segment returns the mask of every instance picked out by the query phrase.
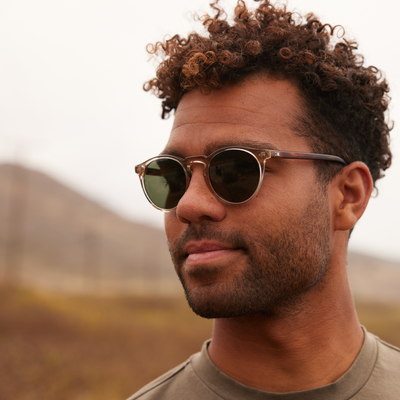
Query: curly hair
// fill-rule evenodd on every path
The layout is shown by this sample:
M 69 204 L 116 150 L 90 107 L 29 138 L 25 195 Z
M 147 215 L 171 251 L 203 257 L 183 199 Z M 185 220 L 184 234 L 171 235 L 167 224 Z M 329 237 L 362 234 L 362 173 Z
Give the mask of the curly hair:
M 313 151 L 338 155 L 348 163 L 361 160 L 369 167 L 374 183 L 391 164 L 392 155 L 389 146 L 389 133 L 392 128 L 386 120 L 385 115 L 390 98 L 388 97 L 389 87 L 379 70 L 372 66 L 364 66 L 363 56 L 356 53 L 357 43 L 343 38 L 344 28 L 321 23 L 313 14 L 308 14 L 303 18 L 297 14 L 288 11 L 284 5 L 275 6 L 268 0 L 254 0 L 260 3 L 257 9 L 250 11 L 243 0 L 239 0 L 235 8 L 232 23 L 228 22 L 226 13 L 215 0 L 211 5 L 215 14 L 198 17 L 206 29 L 206 34 L 191 33 L 186 39 L 178 35 L 147 47 L 148 53 L 162 56 L 155 78 L 145 83 L 144 90 L 153 92 L 162 100 L 162 118 L 167 118 L 171 112 L 176 109 L 183 95 L 196 87 L 203 93 L 236 83 L 258 73 L 264 73 L 274 78 L 291 80 L 296 84 L 302 95 L 304 102 L 293 128 L 296 133 L 307 138 Z M 327 182 L 341 169 L 334 163 L 317 163 L 319 175 Z

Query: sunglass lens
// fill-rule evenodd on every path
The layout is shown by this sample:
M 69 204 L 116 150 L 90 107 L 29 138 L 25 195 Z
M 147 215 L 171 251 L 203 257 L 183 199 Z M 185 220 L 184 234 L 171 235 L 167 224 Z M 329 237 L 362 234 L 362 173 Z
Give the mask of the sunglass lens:
M 211 162 L 209 172 L 211 184 L 216 193 L 225 200 L 234 203 L 240 203 L 249 199 L 255 192 L 259 184 L 260 172 L 259 163 L 253 155 L 245 151 L 239 150 L 227 150 L 216 155 Z
M 186 174 L 181 164 L 175 160 L 166 158 L 160 158 L 147 165 L 144 177 L 144 186 L 149 199 L 159 208 L 167 210 L 176 207 L 179 201 L 184 194 L 186 189 Z

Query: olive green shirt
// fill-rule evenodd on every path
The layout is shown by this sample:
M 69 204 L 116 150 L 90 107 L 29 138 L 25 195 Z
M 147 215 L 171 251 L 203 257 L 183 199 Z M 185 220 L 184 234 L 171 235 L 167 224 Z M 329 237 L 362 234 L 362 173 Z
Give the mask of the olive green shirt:
M 226 375 L 213 364 L 209 357 L 207 349 L 209 341 L 204 344 L 201 352 L 192 356 L 185 362 L 152 382 L 133 395 L 127 400 L 215 400 L 219 399 L 234 400 L 341 400 L 347 399 L 362 400 L 400 400 L 400 349 L 386 343 L 370 333 L 365 332 L 365 339 L 361 350 L 350 369 L 339 379 L 335 382 L 323 387 L 299 392 L 281 393 L 271 393 L 245 386 Z

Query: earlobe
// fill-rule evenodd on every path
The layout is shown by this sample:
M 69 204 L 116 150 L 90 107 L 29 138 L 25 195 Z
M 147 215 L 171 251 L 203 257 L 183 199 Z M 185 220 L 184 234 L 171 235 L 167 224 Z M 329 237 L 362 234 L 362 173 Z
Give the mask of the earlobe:
M 362 216 L 368 204 L 373 188 L 373 183 L 371 175 L 367 166 L 363 163 L 358 161 L 350 164 L 343 169 L 341 173 L 337 174 L 331 183 L 333 192 L 334 208 L 334 229 L 342 231 L 350 230 Z

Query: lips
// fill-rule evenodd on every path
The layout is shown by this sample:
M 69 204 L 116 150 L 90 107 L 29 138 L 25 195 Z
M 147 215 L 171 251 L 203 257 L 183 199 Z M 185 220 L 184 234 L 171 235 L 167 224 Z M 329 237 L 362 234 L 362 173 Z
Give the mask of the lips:
M 186 245 L 184 250 L 186 255 L 186 265 L 194 267 L 197 265 L 203 265 L 208 263 L 219 262 L 224 260 L 237 253 L 241 249 L 236 247 L 215 242 L 203 241 L 205 242 L 191 242 Z

